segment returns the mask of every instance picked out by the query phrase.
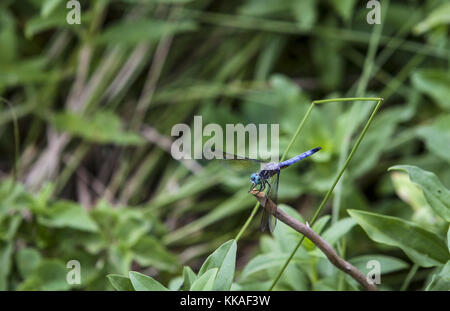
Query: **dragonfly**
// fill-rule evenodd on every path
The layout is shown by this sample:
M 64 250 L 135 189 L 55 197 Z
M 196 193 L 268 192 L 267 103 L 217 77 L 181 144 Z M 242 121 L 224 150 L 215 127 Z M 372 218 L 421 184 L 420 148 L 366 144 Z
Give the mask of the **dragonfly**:
M 267 162 L 257 159 L 239 156 L 220 151 L 214 151 L 216 152 L 220 152 L 225 160 L 229 161 L 231 160 L 239 162 L 240 166 L 253 166 L 254 163 L 259 164 L 259 171 L 252 173 L 250 177 L 251 185 L 249 191 L 250 192 L 255 189 L 261 192 L 267 189 L 264 201 L 261 222 L 261 231 L 263 232 L 268 228 L 271 233 L 274 231 L 276 224 L 276 217 L 272 216 L 272 211 L 270 212 L 266 210 L 266 205 L 269 199 L 275 204 L 270 206 L 277 206 L 278 200 L 278 187 L 281 170 L 286 168 L 308 157 L 321 150 L 321 147 L 317 147 L 307 151 L 287 160 L 280 162 Z

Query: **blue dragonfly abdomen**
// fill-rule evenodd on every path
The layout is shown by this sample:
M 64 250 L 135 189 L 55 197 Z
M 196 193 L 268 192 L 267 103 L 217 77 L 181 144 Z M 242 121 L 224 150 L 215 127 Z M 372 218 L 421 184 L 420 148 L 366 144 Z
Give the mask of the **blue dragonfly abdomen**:
M 310 156 L 317 152 L 317 151 L 321 150 L 321 147 L 317 147 L 317 148 L 312 149 L 305 152 L 292 158 L 285 161 L 279 163 L 278 165 L 280 169 L 286 168 L 287 167 Z

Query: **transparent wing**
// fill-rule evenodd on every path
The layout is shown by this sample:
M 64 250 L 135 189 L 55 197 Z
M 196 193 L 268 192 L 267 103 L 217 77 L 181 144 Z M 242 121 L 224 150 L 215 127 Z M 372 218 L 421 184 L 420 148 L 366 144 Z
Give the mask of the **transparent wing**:
M 276 225 L 277 219 L 277 218 L 273 216 L 273 214 L 274 210 L 268 211 L 267 211 L 265 206 L 263 206 L 262 216 L 261 221 L 261 231 L 265 231 L 268 226 L 270 232 L 272 233 L 274 230 Z M 267 196 L 274 204 L 275 205 L 270 205 L 271 208 L 275 208 L 278 204 L 278 191 L 279 177 L 280 173 L 279 172 L 276 174 L 271 178 L 270 185 L 267 195 Z
M 267 164 L 266 162 L 258 159 L 254 159 L 246 157 L 236 155 L 228 153 L 219 150 L 215 150 L 211 152 L 213 153 L 215 161 L 219 161 L 223 166 L 227 168 L 231 168 L 233 171 L 244 172 L 250 173 L 257 172 L 261 169 L 261 165 Z

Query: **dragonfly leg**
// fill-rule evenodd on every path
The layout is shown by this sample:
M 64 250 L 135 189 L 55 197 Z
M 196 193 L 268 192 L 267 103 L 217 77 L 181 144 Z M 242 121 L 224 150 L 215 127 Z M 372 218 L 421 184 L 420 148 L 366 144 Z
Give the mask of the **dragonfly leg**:
M 265 181 L 264 181 L 260 183 L 260 187 L 258 191 L 260 192 L 264 190 L 265 188 Z
M 252 184 L 248 192 L 250 193 L 256 186 L 256 184 Z

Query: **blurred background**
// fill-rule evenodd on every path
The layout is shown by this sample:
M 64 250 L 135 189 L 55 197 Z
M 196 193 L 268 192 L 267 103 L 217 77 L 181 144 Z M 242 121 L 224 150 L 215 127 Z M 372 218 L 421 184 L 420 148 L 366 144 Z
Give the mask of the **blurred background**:
M 81 1 L 80 24 L 69 24 L 67 18 L 75 7 L 67 8 L 65 0 L 1 0 L 0 11 L 0 290 L 111 290 L 106 274 L 127 274 L 129 270 L 140 271 L 176 290 L 184 264 L 197 271 L 205 258 L 221 244 L 237 235 L 256 201 L 248 192 L 248 175 L 232 172 L 209 160 L 176 161 L 170 155 L 172 126 L 179 123 L 192 124 L 194 115 L 202 115 L 204 124 L 280 124 L 280 155 L 286 148 L 312 100 L 340 97 L 381 97 L 386 99 L 325 210 L 322 225 L 348 219 L 347 209 L 364 210 L 411 220 L 434 232 L 445 233 L 449 226 L 432 212 L 421 194 L 403 173 L 386 171 L 395 164 L 410 164 L 435 173 L 446 187 L 450 187 L 450 56 L 449 42 L 450 2 L 442 0 L 380 1 L 381 24 L 367 24 L 368 1 L 344 0 L 226 0 L 101 0 Z M 302 163 L 282 172 L 278 197 L 287 209 L 308 221 L 331 184 L 376 103 L 358 102 L 318 105 L 287 156 L 292 156 L 319 145 L 323 150 Z M 255 219 L 239 241 L 235 289 L 267 289 L 286 258 L 276 256 L 289 253 L 298 238 L 278 224 L 274 237 L 259 232 L 259 218 Z M 363 256 L 379 254 L 389 268 L 382 284 L 385 289 L 400 289 L 412 263 L 401 250 L 372 242 L 363 230 L 348 220 L 336 235 L 338 250 L 348 258 L 364 263 Z M 283 276 L 275 289 L 286 290 L 354 289 L 352 281 L 341 278 L 325 262 L 301 258 Z M 67 261 L 74 259 L 81 263 L 82 284 L 66 283 Z M 419 269 L 412 281 L 412 289 L 423 289 L 433 269 Z M 254 259 L 266 263 L 263 268 Z

